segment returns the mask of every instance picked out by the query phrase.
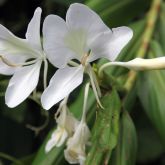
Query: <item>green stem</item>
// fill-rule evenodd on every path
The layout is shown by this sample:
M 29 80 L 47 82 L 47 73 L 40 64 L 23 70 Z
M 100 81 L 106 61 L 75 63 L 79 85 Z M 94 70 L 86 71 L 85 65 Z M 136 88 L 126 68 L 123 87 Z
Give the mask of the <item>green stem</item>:
M 0 152 L 0 157 L 5 159 L 8 160 L 9 160 L 17 165 L 24 165 L 22 162 L 11 156 L 7 154 Z
M 25 126 L 35 132 L 35 135 L 38 135 L 40 132 L 41 131 L 44 129 L 45 129 L 49 122 L 49 115 L 47 111 L 43 110 L 44 112 L 45 119 L 44 123 L 40 126 L 36 127 L 29 124 L 28 124 Z
M 143 58 L 145 55 L 148 49 L 148 46 L 152 37 L 154 30 L 157 18 L 158 18 L 159 8 L 160 8 L 161 0 L 153 0 L 152 4 L 147 17 L 146 27 L 143 34 L 141 45 L 137 53 L 137 57 Z M 130 91 L 131 90 L 133 86 L 137 76 L 137 72 L 131 70 L 128 74 L 129 76 L 124 86 L 124 88 L 128 91 Z
M 41 131 L 48 125 L 49 121 L 49 115 L 48 111 L 47 111 L 43 109 L 39 99 L 38 98 L 40 97 L 36 96 L 39 94 L 35 93 L 35 95 L 29 96 L 29 100 L 30 99 L 37 103 L 41 108 L 41 112 L 44 112 L 41 114 L 45 116 L 45 120 L 43 124 L 40 126 L 36 127 L 29 124 L 28 124 L 25 126 L 35 132 L 35 135 L 38 135 L 40 132 Z

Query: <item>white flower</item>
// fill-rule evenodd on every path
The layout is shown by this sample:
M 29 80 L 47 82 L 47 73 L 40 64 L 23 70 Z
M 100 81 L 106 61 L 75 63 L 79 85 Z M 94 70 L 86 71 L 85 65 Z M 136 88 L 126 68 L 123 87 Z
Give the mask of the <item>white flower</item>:
M 67 100 L 68 99 L 64 99 L 61 103 L 57 112 L 58 114 L 60 111 L 60 115 L 57 119 L 56 117 L 57 127 L 57 129 L 53 132 L 51 137 L 47 144 L 46 145 L 45 151 L 48 152 L 55 146 L 58 147 L 62 145 L 68 137 L 72 136 L 76 128 L 79 123 L 79 121 L 70 113 L 66 104 Z
M 36 87 L 38 83 L 41 64 L 43 60 L 46 64 L 47 63 L 46 59 L 45 54 L 42 48 L 40 36 L 40 30 L 41 8 L 37 8 L 34 13 L 34 15 L 29 24 L 27 30 L 26 35 L 26 39 L 22 39 L 17 37 L 5 28 L 4 26 L 0 25 L 0 60 L 1 58 L 0 65 L 0 73 L 6 75 L 12 75 L 13 73 L 13 76 L 9 82 L 5 96 L 5 100 L 7 105 L 10 107 L 14 107 L 18 105 L 26 99 Z
M 50 15 L 45 19 L 43 27 L 44 37 L 44 48 L 48 56 L 49 61 L 55 66 L 62 69 L 58 70 L 52 78 L 47 89 L 44 92 L 41 98 L 42 105 L 46 109 L 48 109 L 68 95 L 71 92 L 78 86 L 82 83 L 84 70 L 89 66 L 89 63 L 99 58 L 106 58 L 111 61 L 115 60 L 118 55 L 122 49 L 129 41 L 132 37 L 133 34 L 131 29 L 127 27 L 121 27 L 115 28 L 111 30 L 106 26 L 98 15 L 93 11 L 86 6 L 82 4 L 75 3 L 70 6 L 67 12 L 66 17 L 66 22 L 61 18 L 55 15 Z M 72 67 L 66 66 L 71 59 L 77 59 L 81 64 L 76 67 Z
M 120 62 L 116 61 L 116 62 L 109 63 L 109 65 L 114 65 L 126 67 L 126 68 L 136 70 L 136 71 L 141 70 L 150 70 L 161 69 L 165 69 L 165 57 L 158 57 L 156 58 L 148 59 L 136 58 L 127 62 Z
M 84 165 L 86 159 L 86 155 L 85 148 L 87 144 L 88 142 L 89 144 L 90 132 L 90 131 L 86 123 L 87 104 L 89 89 L 89 83 L 87 83 L 85 87 L 84 97 L 83 110 L 83 111 L 80 124 L 78 125 L 74 134 L 73 137 L 69 138 L 67 144 L 67 148 L 64 152 L 65 158 L 68 162 L 72 164 L 76 164 L 79 163 L 80 165 Z
M 81 122 L 77 128 L 73 136 L 74 137 L 69 138 L 67 144 L 67 148 L 64 152 L 65 158 L 70 164 L 77 164 L 79 163 L 80 165 L 84 165 L 86 157 L 85 147 L 88 142 L 90 136 L 90 132 L 88 127 L 85 122 Z

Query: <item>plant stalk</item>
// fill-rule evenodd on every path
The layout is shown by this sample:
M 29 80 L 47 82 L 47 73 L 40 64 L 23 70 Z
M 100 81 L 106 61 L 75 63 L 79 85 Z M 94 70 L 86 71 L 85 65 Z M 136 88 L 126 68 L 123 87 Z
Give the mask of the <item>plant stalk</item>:
M 148 49 L 149 44 L 151 40 L 154 30 L 156 22 L 158 17 L 161 1 L 162 0 L 153 0 L 152 4 L 147 16 L 146 27 L 144 31 L 141 43 L 141 45 L 137 53 L 137 57 L 142 58 L 144 58 Z M 131 90 L 133 86 L 137 76 L 137 72 L 136 72 L 132 70 L 128 72 L 129 76 L 124 86 L 124 88 L 127 90 L 125 91 L 129 91 Z

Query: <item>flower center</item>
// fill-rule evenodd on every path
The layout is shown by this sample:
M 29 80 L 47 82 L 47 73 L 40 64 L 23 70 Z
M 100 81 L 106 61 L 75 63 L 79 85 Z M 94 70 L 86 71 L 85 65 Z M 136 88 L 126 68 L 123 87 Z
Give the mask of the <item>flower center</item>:
M 90 50 L 86 53 L 85 53 L 81 59 L 81 61 L 80 61 L 83 66 L 85 66 L 87 64 L 87 60 L 90 54 L 91 50 Z

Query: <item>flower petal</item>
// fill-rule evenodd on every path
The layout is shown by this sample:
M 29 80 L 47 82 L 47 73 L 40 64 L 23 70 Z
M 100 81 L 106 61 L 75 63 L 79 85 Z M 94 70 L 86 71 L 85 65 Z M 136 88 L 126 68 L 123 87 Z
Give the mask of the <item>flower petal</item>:
M 5 64 L 1 61 L 0 62 L 0 74 L 7 75 L 11 75 L 15 73 L 20 67 L 11 67 Z M 12 62 L 12 63 L 16 63 L 16 64 L 25 62 L 27 58 L 25 56 L 21 56 L 13 55 L 15 56 L 11 55 L 5 55 L 5 58 Z
M 129 42 L 133 35 L 133 31 L 130 28 L 126 27 L 120 27 L 112 29 L 113 33 L 106 32 L 101 34 L 97 37 L 93 43 L 91 43 L 90 48 L 91 46 L 92 53 L 89 59 L 89 62 L 93 61 L 99 58 L 104 58 L 102 57 L 109 59 L 110 61 L 114 61 L 116 59 L 120 52 L 127 43 Z
M 49 85 L 43 93 L 41 97 L 41 102 L 44 108 L 44 109 L 48 110 L 49 109 L 55 104 L 64 98 L 70 93 L 78 86 L 82 83 L 83 77 L 83 73 L 84 69 L 81 64 L 80 66 L 76 67 L 67 67 L 57 70 L 57 71 L 54 75 L 50 81 Z
M 54 66 L 60 68 L 65 67 L 67 63 L 70 59 L 74 58 L 74 54 L 71 50 L 67 48 L 64 42 L 64 38 L 68 31 L 66 24 L 64 20 L 58 16 L 54 15 L 50 15 L 48 16 L 47 16 L 43 24 L 43 46 L 49 60 Z
M 60 103 L 59 109 L 57 111 L 56 117 L 58 114 L 59 113 L 61 114 L 57 117 L 56 118 L 56 121 L 59 127 L 60 126 L 61 128 L 65 128 L 65 129 L 67 132 L 69 136 L 71 136 L 75 130 L 79 123 L 79 122 L 73 115 L 69 110 L 66 104 L 65 99 Z
M 23 56 L 27 58 L 37 58 L 36 53 L 32 47 L 31 47 L 27 41 L 27 40 L 19 38 L 14 35 L 7 29 L 2 25 L 0 23 L 0 55 L 4 55 L 2 56 L 9 55 L 14 55 L 12 56 L 16 55 Z
M 46 152 L 49 152 L 52 148 L 56 146 L 56 147 L 60 147 L 65 141 L 67 139 L 68 135 L 67 131 L 65 129 L 58 126 L 56 130 L 52 133 L 52 135 L 50 139 L 47 143 L 45 149 Z
M 64 150 L 64 155 L 66 160 L 71 164 L 76 164 L 80 163 L 80 164 L 84 162 L 86 158 L 85 147 L 90 137 L 90 131 L 86 123 L 85 122 L 81 122 L 77 127 L 75 132 L 73 136 L 72 137 L 68 139 L 67 144 L 67 149 Z
M 77 3 L 71 4 L 67 12 L 66 16 L 66 20 L 67 26 L 71 29 L 84 29 L 89 34 L 88 38 L 91 40 L 95 38 L 99 33 L 107 31 L 110 31 L 110 29 L 106 26 L 98 15 L 88 7 L 85 5 Z
M 28 26 L 26 34 L 26 38 L 29 42 L 31 45 L 40 50 L 42 50 L 41 44 L 40 33 L 40 29 L 41 13 L 42 11 L 40 7 L 38 7 L 35 11 L 33 17 L 30 22 Z
M 15 73 L 9 82 L 9 83 L 5 96 L 5 100 L 7 105 L 12 108 L 15 107 L 25 100 L 31 93 L 36 87 L 38 83 L 40 70 L 41 65 L 41 61 L 38 61 L 38 62 L 32 65 L 19 68 L 20 69 L 16 72 Z

